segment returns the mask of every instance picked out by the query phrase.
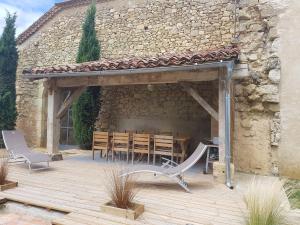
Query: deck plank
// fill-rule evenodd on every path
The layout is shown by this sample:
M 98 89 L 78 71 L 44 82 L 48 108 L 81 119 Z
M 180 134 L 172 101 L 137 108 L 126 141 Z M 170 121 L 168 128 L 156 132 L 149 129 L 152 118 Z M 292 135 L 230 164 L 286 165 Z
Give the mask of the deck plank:
M 163 177 L 154 177 L 149 174 L 138 176 L 139 190 L 136 201 L 145 204 L 145 213 L 135 221 L 109 215 L 101 212 L 100 206 L 109 200 L 104 183 L 105 178 L 104 171 L 112 167 L 115 164 L 86 160 L 76 160 L 77 158 L 73 156 L 62 161 L 51 163 L 52 170 L 46 171 L 40 171 L 29 173 L 27 167 L 19 165 L 10 165 L 9 179 L 19 181 L 19 187 L 0 193 L 1 197 L 37 205 L 52 209 L 71 212 L 65 216 L 54 220 L 53 224 L 61 225 L 78 224 L 103 224 L 107 225 L 126 224 L 138 225 L 143 224 L 168 225 L 184 225 L 189 224 L 198 225 L 228 225 L 241 224 L 243 221 L 243 213 L 245 209 L 241 196 L 237 191 L 228 189 L 223 185 L 215 183 L 210 175 L 204 175 L 199 172 L 188 173 L 185 177 L 189 184 L 192 190 L 192 194 L 184 192 L 178 185 Z

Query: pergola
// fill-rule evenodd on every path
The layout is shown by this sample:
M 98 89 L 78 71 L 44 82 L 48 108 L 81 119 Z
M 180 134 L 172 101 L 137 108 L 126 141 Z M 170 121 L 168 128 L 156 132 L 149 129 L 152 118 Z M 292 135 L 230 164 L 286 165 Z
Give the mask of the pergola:
M 32 80 L 44 79 L 44 85 L 48 90 L 48 106 L 47 129 L 47 148 L 49 153 L 54 154 L 58 154 L 58 150 L 60 133 L 60 120 L 76 98 L 78 98 L 85 89 L 90 86 L 106 86 L 152 84 L 180 84 L 185 91 L 190 95 L 218 122 L 219 146 L 219 154 L 220 161 L 226 164 L 227 185 L 231 187 L 230 169 L 231 153 L 231 83 L 235 62 L 239 52 L 237 48 L 230 47 L 213 51 L 201 53 L 194 53 L 182 55 L 137 59 L 109 60 L 105 59 L 100 61 L 69 65 L 27 69 L 23 71 L 24 78 Z M 204 100 L 198 92 L 190 85 L 192 82 L 207 81 L 212 81 L 217 79 L 219 83 L 219 108 L 218 112 Z M 68 88 L 69 93 L 61 105 L 61 91 Z

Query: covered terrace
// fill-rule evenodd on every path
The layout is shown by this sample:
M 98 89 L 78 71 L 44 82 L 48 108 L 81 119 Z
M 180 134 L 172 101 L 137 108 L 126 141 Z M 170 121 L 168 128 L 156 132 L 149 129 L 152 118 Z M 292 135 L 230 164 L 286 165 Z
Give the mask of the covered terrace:
M 233 128 L 231 125 L 233 112 L 232 107 L 233 103 L 232 98 L 232 79 L 235 77 L 234 72 L 235 63 L 238 58 L 239 49 L 232 47 L 228 47 L 217 50 L 179 55 L 168 55 L 149 58 L 143 58 L 139 59 L 135 58 L 116 60 L 112 60 L 104 59 L 100 61 L 90 62 L 80 64 L 62 65 L 40 68 L 25 69 L 23 73 L 24 79 L 37 80 L 44 79 L 44 86 L 47 90 L 48 95 L 47 120 L 47 147 L 48 153 L 55 155 L 59 154 L 60 121 L 75 99 L 89 86 L 100 86 L 104 87 L 108 86 L 139 85 L 178 84 L 189 95 L 211 116 L 214 126 L 217 127 L 217 135 L 219 138 L 219 161 L 226 166 L 226 182 L 227 186 L 232 187 L 231 177 L 230 177 L 231 147 Z M 194 83 L 208 82 L 209 81 L 218 81 L 218 109 L 210 105 L 192 85 Z M 69 94 L 62 101 L 62 92 L 67 90 Z

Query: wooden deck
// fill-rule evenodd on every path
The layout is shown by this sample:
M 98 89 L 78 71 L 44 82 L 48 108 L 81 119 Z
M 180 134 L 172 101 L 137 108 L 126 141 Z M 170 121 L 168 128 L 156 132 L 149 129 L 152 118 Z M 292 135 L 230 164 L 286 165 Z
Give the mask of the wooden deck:
M 243 224 L 243 213 L 244 205 L 242 200 L 241 193 L 237 190 L 230 190 L 223 185 L 214 183 L 211 175 L 204 175 L 199 171 L 195 170 L 187 174 L 186 178 L 192 191 L 191 194 L 183 191 L 178 185 L 163 177 L 154 177 L 150 174 L 144 175 L 140 175 L 138 178 L 140 189 L 137 196 L 137 201 L 145 204 L 145 212 L 138 220 L 134 221 L 112 216 L 101 212 L 100 205 L 109 200 L 105 191 L 104 182 L 105 177 L 104 172 L 105 168 L 112 166 L 112 163 L 106 163 L 102 161 L 90 161 L 91 154 L 69 157 L 65 160 L 51 163 L 52 170 L 38 171 L 30 173 L 26 167 L 21 165 L 14 165 L 10 166 L 10 170 L 9 179 L 19 181 L 19 187 L 0 193 L 0 197 L 42 206 L 51 209 L 55 209 L 65 211 L 70 213 L 63 217 L 54 221 L 53 224 L 75 225 L 92 224 L 111 225 L 128 224 L 141 225 L 139 224 L 171 225 L 175 225 L 179 224 L 184 225 L 192 224 L 215 225 L 238 225 Z

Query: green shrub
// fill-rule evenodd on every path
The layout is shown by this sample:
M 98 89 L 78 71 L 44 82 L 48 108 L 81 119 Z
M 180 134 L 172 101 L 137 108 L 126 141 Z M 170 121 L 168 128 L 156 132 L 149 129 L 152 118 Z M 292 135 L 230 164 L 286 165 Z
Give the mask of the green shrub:
M 0 147 L 3 146 L 3 143 L 1 131 L 4 130 L 11 130 L 15 128 L 16 119 L 17 117 L 16 106 L 16 92 L 15 88 L 16 76 L 16 72 L 18 56 L 16 45 L 15 34 L 15 27 L 16 15 L 12 15 L 8 13 L 6 19 L 5 18 L 6 24 L 2 34 L 0 38 Z
M 100 87 L 89 87 L 79 98 L 78 100 L 74 102 L 72 109 L 72 115 L 74 127 L 74 137 L 77 143 L 83 149 L 91 149 L 92 141 L 92 136 L 94 128 L 94 125 L 100 109 Z M 100 45 L 96 35 L 95 26 L 95 21 L 96 7 L 94 2 L 88 9 L 85 21 L 83 25 L 83 32 L 79 47 L 77 58 L 77 63 L 98 60 L 100 57 Z

